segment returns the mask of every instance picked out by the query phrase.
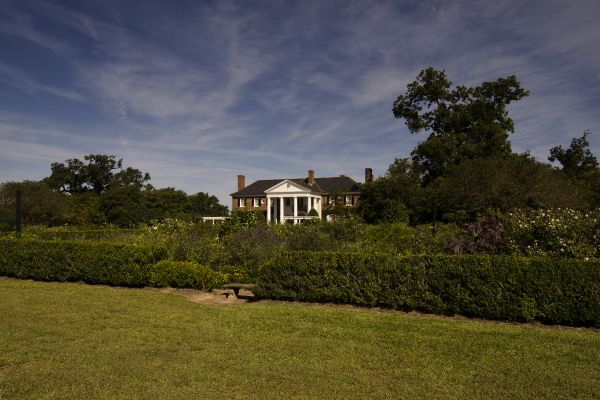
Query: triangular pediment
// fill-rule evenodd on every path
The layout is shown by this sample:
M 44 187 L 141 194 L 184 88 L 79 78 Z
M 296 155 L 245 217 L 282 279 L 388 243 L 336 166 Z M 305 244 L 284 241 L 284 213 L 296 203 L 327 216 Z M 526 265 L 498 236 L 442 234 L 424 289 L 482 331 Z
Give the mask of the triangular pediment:
M 269 188 L 265 190 L 265 194 L 279 194 L 302 193 L 311 193 L 312 191 L 311 189 L 303 186 L 292 181 L 288 179 L 286 179 Z

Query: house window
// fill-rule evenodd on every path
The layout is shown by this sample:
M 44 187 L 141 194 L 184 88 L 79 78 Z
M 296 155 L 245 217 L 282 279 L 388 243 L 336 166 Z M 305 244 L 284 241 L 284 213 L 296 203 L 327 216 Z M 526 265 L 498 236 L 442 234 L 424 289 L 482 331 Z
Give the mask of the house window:
M 260 206 L 260 199 L 258 198 L 254 198 L 253 201 L 253 207 L 257 208 L 258 207 Z
M 246 199 L 244 198 L 240 198 L 239 201 L 239 208 L 245 208 L 246 206 Z
M 352 196 L 345 196 L 345 203 L 347 206 L 351 206 L 353 204 L 353 200 Z

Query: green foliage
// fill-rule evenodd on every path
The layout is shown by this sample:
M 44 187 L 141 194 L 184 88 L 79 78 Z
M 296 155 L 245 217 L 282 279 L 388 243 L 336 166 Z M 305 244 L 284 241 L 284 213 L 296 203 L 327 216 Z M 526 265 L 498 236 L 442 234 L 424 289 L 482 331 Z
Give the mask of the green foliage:
M 582 258 L 600 257 L 600 209 L 593 212 L 587 212 L 570 209 L 559 209 L 515 210 L 505 216 L 507 226 L 506 241 L 509 253 L 529 256 L 562 257 Z
M 194 215 L 191 210 L 190 199 L 185 192 L 171 188 L 156 189 L 140 191 L 134 187 L 114 187 L 109 190 L 100 197 L 100 208 L 105 215 L 107 222 L 123 227 L 131 227 L 154 220 L 163 220 L 168 218 L 189 219 Z
M 329 223 L 325 222 L 316 222 L 311 224 L 291 225 L 287 225 L 279 226 L 274 228 L 284 239 L 285 248 L 289 250 L 309 250 L 314 251 L 331 250 L 341 245 L 341 240 L 332 236 L 336 234 L 331 230 L 327 230 L 332 227 L 326 225 L 331 224 L 335 224 L 334 229 L 341 226 L 347 226 L 351 222 L 347 220 L 338 220 Z
M 141 191 L 142 206 L 145 211 L 144 221 L 157 220 L 161 220 L 167 218 L 182 218 L 189 212 L 189 200 L 187 194 L 182 191 L 170 187 L 160 189 Z
M 411 222 L 415 223 L 419 218 L 423 205 L 426 201 L 425 191 L 421 186 L 420 176 L 409 159 L 396 159 L 387 171 L 386 176 L 362 185 L 359 207 L 359 213 L 368 223 Z
M 265 223 L 264 212 L 259 211 L 234 210 L 226 220 L 221 225 L 220 223 L 219 237 L 222 238 L 231 233 L 240 229 L 252 227 L 261 224 Z
M 51 175 L 43 180 L 47 185 L 58 192 L 71 194 L 92 191 L 98 195 L 104 192 L 111 187 L 119 186 L 124 187 L 130 187 L 138 189 L 142 188 L 145 183 L 150 180 L 150 175 L 130 167 L 122 171 L 122 159 L 117 160 L 114 155 L 91 154 L 84 156 L 85 163 L 78 159 L 70 159 L 65 161 L 65 163 L 51 163 Z
M 216 265 L 225 263 L 223 245 L 217 238 L 218 228 L 209 224 L 195 223 L 177 219 L 166 219 L 162 221 L 156 221 L 151 225 L 140 227 L 137 232 L 131 239 L 132 242 L 141 245 L 147 245 L 148 243 L 165 248 L 168 259 L 179 261 L 191 261 L 203 264 Z
M 16 194 L 17 190 L 21 190 L 22 194 L 22 221 L 23 225 L 30 225 L 44 223 L 51 225 L 63 223 L 65 219 L 65 205 L 62 201 L 62 196 L 54 192 L 42 182 L 26 181 L 20 182 L 7 182 L 0 184 L 0 230 L 9 230 L 14 229 L 16 214 Z
M 594 156 L 589 148 L 589 142 L 587 137 L 591 134 L 589 130 L 585 130 L 581 138 L 573 138 L 570 147 L 566 150 L 559 146 L 553 147 L 550 151 L 550 155 L 548 158 L 550 162 L 558 161 L 562 166 L 563 171 L 570 176 L 576 177 L 580 177 L 597 169 L 599 165 L 597 158 Z
M 278 252 L 282 250 L 285 243 L 285 239 L 264 223 L 244 228 L 239 227 L 231 232 L 223 238 L 223 243 L 225 251 L 226 264 L 238 266 L 252 277 L 254 277 L 257 266 L 266 260 L 272 257 Z
M 511 102 L 516 101 L 530 93 L 522 89 L 515 76 L 504 77 L 492 82 L 484 82 L 481 86 L 473 87 L 458 86 L 451 91 L 451 83 L 447 78 L 445 72 L 430 68 L 421 71 L 416 80 L 408 85 L 406 92 L 397 98 L 393 106 L 394 117 L 404 119 L 411 133 L 417 133 L 421 131 L 431 132 L 427 140 L 418 144 L 411 154 L 428 182 L 444 174 L 449 167 L 468 159 L 489 158 L 502 158 L 511 154 L 511 147 L 507 135 L 515 130 L 512 119 L 508 117 L 507 107 Z
M 448 219 L 452 220 L 456 213 L 461 212 L 467 215 L 469 220 L 489 209 L 507 211 L 516 208 L 537 208 L 562 207 L 585 208 L 588 204 L 585 197 L 585 193 L 580 186 L 570 180 L 566 175 L 549 165 L 538 162 L 526 155 L 514 155 L 506 159 L 486 159 L 468 160 L 450 169 L 446 175 L 438 179 L 430 188 L 435 194 L 440 212 Z
M 190 208 L 190 213 L 194 221 L 201 220 L 201 217 L 206 216 L 225 216 L 228 214 L 228 210 L 227 206 L 221 205 L 216 197 L 207 193 L 200 192 L 193 195 L 189 196 Z
M 128 243 L 132 241 L 134 237 L 139 235 L 139 231 L 128 229 L 121 229 L 117 227 L 109 225 L 100 226 L 85 226 L 81 225 L 77 226 L 68 225 L 52 227 L 38 225 L 36 226 L 29 226 L 24 229 L 21 236 L 26 239 L 57 240 L 72 240 L 76 241 L 87 240 L 96 240 L 105 242 L 122 243 Z
M 260 298 L 343 303 L 365 306 L 383 306 L 403 310 L 413 310 L 441 314 L 459 314 L 471 317 L 516 321 L 538 320 L 545 323 L 581 326 L 600 326 L 600 260 L 591 261 L 549 258 L 525 258 L 513 256 L 402 256 L 341 252 L 285 252 L 267 261 L 260 268 L 260 282 L 255 292 Z
M 332 240 L 338 243 L 337 246 L 345 246 L 357 243 L 363 235 L 365 226 L 358 218 L 354 218 L 344 218 L 336 219 L 328 223 L 324 222 L 318 225 L 323 232 Z
M 82 281 L 88 283 L 136 287 L 151 286 L 160 287 L 169 286 L 179 288 L 192 288 L 202 290 L 209 290 L 222 285 L 228 279 L 228 275 L 211 270 L 210 267 L 193 262 L 166 260 L 168 253 L 165 248 L 102 242 L 56 240 L 50 241 L 35 239 L 5 239 L 0 239 L 0 275 L 26 279 L 50 281 Z
M 132 187 L 116 187 L 109 190 L 100 197 L 100 207 L 106 218 L 107 222 L 122 227 L 134 227 L 141 223 L 149 220 L 146 208 L 144 204 L 142 192 Z
M 132 245 L 99 242 L 69 241 L 59 241 L 0 239 L 0 275 L 26 279 L 53 281 L 82 281 L 88 283 L 139 287 L 148 285 L 148 267 L 166 256 L 165 252 L 162 248 L 144 247 Z
M 384 224 L 372 225 L 367 227 L 358 247 L 366 251 L 405 255 L 442 254 L 446 252 L 446 243 L 455 239 L 462 231 L 456 226 L 452 224 L 437 224 L 435 227 L 430 224 L 417 226 L 413 227 L 403 223 L 393 223 L 389 224 Z
M 200 290 L 210 290 L 221 286 L 226 282 L 225 275 L 213 271 L 210 267 L 192 262 L 165 260 L 162 260 L 150 267 L 149 286 L 158 287 L 189 288 Z

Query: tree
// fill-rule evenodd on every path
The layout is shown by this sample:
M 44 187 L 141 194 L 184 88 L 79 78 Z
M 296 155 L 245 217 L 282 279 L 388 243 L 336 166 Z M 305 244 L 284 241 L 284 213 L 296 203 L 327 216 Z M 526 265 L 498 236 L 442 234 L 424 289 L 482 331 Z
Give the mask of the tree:
M 508 117 L 507 105 L 528 95 L 528 91 L 522 89 L 515 76 L 504 77 L 492 82 L 485 82 L 476 87 L 457 86 L 454 90 L 444 71 L 429 68 L 421 71 L 416 80 L 407 86 L 407 91 L 396 99 L 393 106 L 394 117 L 404 119 L 410 133 L 430 132 L 429 138 L 419 143 L 411 153 L 413 160 L 427 183 L 444 174 L 450 167 L 468 159 L 493 158 L 506 158 L 512 153 L 508 135 L 515 131 L 512 119 Z
M 362 185 L 359 207 L 359 213 L 368 223 L 385 222 L 409 222 L 414 223 L 421 222 L 425 200 L 425 191 L 421 185 L 419 172 L 415 169 L 412 161 L 408 159 L 395 159 L 394 163 L 390 165 L 384 177 Z
M 550 149 L 550 155 L 548 158 L 550 162 L 558 161 L 562 166 L 563 172 L 572 177 L 579 178 L 597 169 L 599 165 L 597 158 L 594 156 L 589 148 L 589 142 L 587 138 L 591 134 L 589 130 L 585 130 L 580 138 L 573 138 L 570 147 L 566 149 L 559 145 Z
M 204 216 L 225 216 L 228 214 L 228 210 L 227 206 L 221 205 L 216 197 L 203 192 L 200 192 L 193 195 L 189 196 L 190 206 L 190 212 L 194 220 L 197 220 Z
M 114 155 L 92 154 L 84 156 L 85 163 L 78 159 L 69 159 L 62 163 L 51 163 L 51 175 L 43 180 L 45 183 L 54 190 L 59 192 L 72 194 L 81 193 L 92 191 L 98 195 L 102 194 L 110 188 L 118 186 L 134 187 L 140 190 L 151 179 L 148 173 L 143 174 L 140 170 L 129 167 L 124 170 L 122 168 L 122 159 L 116 159 Z
M 104 215 L 107 222 L 123 227 L 131 227 L 136 226 L 141 223 L 149 221 L 148 212 L 145 206 L 142 196 L 142 192 L 133 187 L 114 187 L 104 193 L 100 198 L 100 208 Z
M 111 184 L 112 187 L 133 187 L 139 190 L 146 189 L 152 189 L 153 187 L 147 182 L 151 179 L 149 173 L 143 173 L 139 170 L 131 167 L 127 167 L 126 169 L 120 171 L 114 175 Z
M 472 220 L 478 215 L 490 210 L 508 211 L 515 208 L 587 208 L 586 192 L 583 186 L 573 181 L 561 171 L 547 164 L 539 162 L 527 154 L 515 155 L 505 159 L 487 159 L 467 160 L 451 169 L 445 176 L 438 179 L 430 187 L 435 193 L 440 211 L 446 220 Z
M 4 225 L 14 225 L 15 217 L 16 191 L 21 189 L 22 195 L 22 220 L 25 225 L 35 225 L 39 224 L 52 225 L 59 224 L 64 222 L 64 206 L 62 196 L 54 192 L 42 182 L 28 181 L 20 182 L 5 182 L 0 185 L 0 216 Z
M 147 216 L 148 220 L 161 220 L 165 218 L 174 218 L 178 217 L 182 218 L 189 214 L 190 204 L 187 194 L 182 191 L 170 187 L 152 190 L 149 190 L 142 192 L 143 205 L 147 212 Z
M 87 167 L 83 162 L 78 159 L 69 159 L 62 163 L 51 163 L 51 175 L 43 180 L 49 187 L 61 193 L 79 193 L 89 191 L 89 180 Z
M 91 154 L 83 157 L 88 162 L 87 169 L 88 183 L 91 189 L 98 195 L 104 192 L 113 181 L 114 171 L 122 168 L 122 159 L 116 160 L 114 155 L 105 155 L 99 154 L 95 155 Z

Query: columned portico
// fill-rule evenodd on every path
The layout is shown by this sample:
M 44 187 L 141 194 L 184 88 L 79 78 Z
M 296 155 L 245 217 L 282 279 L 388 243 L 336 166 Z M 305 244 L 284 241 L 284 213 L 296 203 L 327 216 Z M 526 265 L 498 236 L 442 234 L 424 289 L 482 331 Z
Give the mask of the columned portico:
M 267 222 L 280 224 L 289 223 L 298 224 L 304 220 L 316 218 L 308 215 L 311 209 L 315 209 L 320 220 L 321 216 L 321 196 L 317 191 L 313 191 L 312 188 L 303 186 L 289 180 L 285 180 L 265 191 L 267 198 Z

